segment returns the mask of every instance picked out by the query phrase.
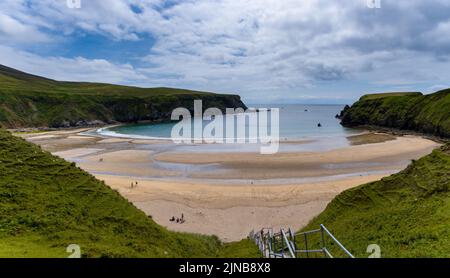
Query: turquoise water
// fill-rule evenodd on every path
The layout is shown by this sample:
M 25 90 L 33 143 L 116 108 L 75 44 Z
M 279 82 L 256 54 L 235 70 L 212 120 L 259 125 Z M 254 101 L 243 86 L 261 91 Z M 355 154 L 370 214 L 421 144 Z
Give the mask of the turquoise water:
M 260 108 L 279 108 L 279 114 L 280 118 L 279 125 L 279 131 L 280 141 L 293 140 L 334 138 L 336 140 L 341 139 L 353 134 L 359 133 L 359 131 L 342 127 L 339 122 L 335 117 L 344 107 L 343 105 L 273 105 L 266 107 L 259 105 L 250 105 L 251 107 Z M 100 134 L 117 137 L 124 137 L 142 139 L 170 139 L 172 129 L 176 123 L 143 124 L 125 125 L 99 130 Z M 250 123 L 246 122 L 246 129 L 248 130 Z M 204 121 L 203 127 L 207 125 L 209 121 Z M 318 127 L 319 122 L 322 126 Z
M 262 147 L 268 146 L 262 143 L 252 144 L 235 143 L 231 144 L 175 144 L 170 140 L 172 129 L 176 123 L 161 123 L 157 124 L 146 124 L 124 125 L 97 130 L 98 135 L 136 139 L 158 139 L 151 143 L 128 144 L 130 142 L 119 142 L 132 149 L 151 151 L 152 168 L 160 170 L 171 171 L 176 175 L 169 177 L 159 173 L 150 176 L 142 175 L 147 178 L 156 179 L 184 180 L 190 179 L 196 182 L 205 182 L 209 184 L 221 184 L 225 183 L 230 184 L 255 184 L 283 184 L 304 183 L 337 179 L 370 174 L 391 174 L 378 168 L 383 165 L 377 162 L 357 163 L 325 163 L 319 166 L 324 172 L 336 170 L 336 174 L 313 177 L 289 178 L 255 179 L 227 178 L 218 177 L 203 178 L 204 173 L 225 174 L 232 170 L 225 164 L 217 163 L 197 164 L 159 161 L 154 155 L 168 152 L 179 153 L 207 153 L 213 156 L 223 152 L 240 153 L 243 157 L 248 153 L 262 153 Z M 347 137 L 352 135 L 359 134 L 363 130 L 350 129 L 343 127 L 335 116 L 345 107 L 341 105 L 273 105 L 266 108 L 279 108 L 280 116 L 279 128 L 280 132 L 280 141 L 275 152 L 318 152 L 347 147 L 350 143 Z M 142 168 L 143 174 L 148 164 L 135 164 L 136 169 Z M 256 108 L 265 108 L 260 105 L 250 105 Z M 96 172 L 100 174 L 110 174 L 112 173 Z M 319 122 L 322 127 L 317 127 Z M 127 175 L 124 171 L 123 175 Z

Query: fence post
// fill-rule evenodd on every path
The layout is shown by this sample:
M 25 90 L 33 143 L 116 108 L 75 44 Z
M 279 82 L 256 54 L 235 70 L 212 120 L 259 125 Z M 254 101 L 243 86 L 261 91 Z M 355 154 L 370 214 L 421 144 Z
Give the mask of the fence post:
M 308 246 L 308 242 L 307 235 L 305 232 L 304 235 L 305 245 L 306 257 L 309 258 Z
M 273 236 L 273 232 L 271 231 L 269 231 L 269 243 L 271 248 L 269 257 L 270 257 L 274 254 L 271 254 L 275 251 L 273 251 L 274 249 Z
M 292 232 L 291 228 L 289 228 L 290 239 L 292 244 L 292 248 L 294 249 L 294 258 L 297 258 L 297 254 L 296 250 L 297 250 L 296 246 L 295 237 L 295 233 Z
M 323 252 L 325 257 L 327 257 L 327 254 L 325 250 L 326 250 L 326 247 L 324 235 L 324 231 L 323 226 L 320 227 L 321 231 L 321 235 L 322 247 Z

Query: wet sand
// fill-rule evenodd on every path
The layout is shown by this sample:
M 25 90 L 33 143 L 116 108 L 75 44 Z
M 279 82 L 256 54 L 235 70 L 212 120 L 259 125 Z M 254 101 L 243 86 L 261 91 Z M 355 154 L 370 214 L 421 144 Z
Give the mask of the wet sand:
M 351 144 L 347 147 L 326 151 L 302 152 L 284 152 L 273 155 L 261 155 L 257 153 L 240 153 L 226 152 L 222 153 L 182 152 L 173 147 L 168 142 L 114 138 L 104 138 L 79 135 L 80 130 L 19 135 L 70 161 L 76 162 L 78 166 L 90 172 L 123 195 L 160 224 L 172 230 L 216 235 L 224 241 L 234 241 L 246 237 L 251 230 L 266 227 L 290 227 L 296 230 L 307 224 L 314 216 L 318 215 L 335 196 L 344 190 L 362 184 L 376 180 L 405 168 L 411 159 L 416 159 L 431 152 L 439 144 L 427 139 L 415 136 L 393 137 L 389 135 L 370 134 L 353 140 L 349 139 Z M 168 220 L 173 216 L 181 217 L 182 213 L 186 221 L 182 225 Z M 139 185 L 131 187 L 131 183 L 137 181 Z M 291 145 L 296 142 L 287 142 Z

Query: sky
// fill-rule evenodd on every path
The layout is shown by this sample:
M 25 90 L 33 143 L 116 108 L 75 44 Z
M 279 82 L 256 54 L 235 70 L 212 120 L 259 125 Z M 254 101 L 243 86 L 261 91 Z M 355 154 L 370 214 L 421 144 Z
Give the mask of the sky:
M 238 94 L 248 103 L 351 103 L 366 93 L 393 91 L 418 91 L 430 93 L 450 86 L 450 0 L 369 0 L 295 0 L 74 0 L 1 0 L 0 5 L 0 64 L 58 80 L 103 82 L 144 87 L 170 87 Z

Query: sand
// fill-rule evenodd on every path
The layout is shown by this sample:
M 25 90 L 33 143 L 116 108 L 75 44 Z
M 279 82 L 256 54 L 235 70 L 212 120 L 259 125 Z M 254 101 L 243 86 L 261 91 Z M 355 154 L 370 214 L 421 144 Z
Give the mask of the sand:
M 265 186 L 252 186 L 202 185 L 186 183 L 144 180 L 133 177 L 120 177 L 108 175 L 98 175 L 98 177 L 131 201 L 139 208 L 152 217 L 156 222 L 173 230 L 178 231 L 217 235 L 224 241 L 235 241 L 246 237 L 251 230 L 256 230 L 266 227 L 290 227 L 297 230 L 304 226 L 315 216 L 323 211 L 332 198 L 344 190 L 357 185 L 380 179 L 383 175 L 377 175 L 349 178 L 341 181 L 321 182 L 301 185 Z M 172 216 L 180 217 L 182 213 L 187 221 L 183 224 L 179 224 L 169 221 Z M 139 186 L 131 188 L 130 181 L 137 181 Z
M 72 132 L 27 135 L 26 139 L 37 144 L 70 161 L 76 161 L 77 165 L 90 172 L 116 190 L 160 224 L 171 230 L 216 235 L 224 241 L 235 241 L 246 237 L 250 231 L 268 227 L 289 227 L 297 231 L 325 209 L 326 205 L 340 192 L 358 185 L 377 180 L 405 168 L 411 159 L 416 159 L 431 152 L 439 144 L 430 140 L 415 136 L 394 137 L 387 135 L 361 137 L 354 139 L 357 143 L 347 147 L 328 151 L 306 152 L 286 152 L 268 156 L 255 153 L 197 153 L 178 152 L 166 141 L 133 140 L 82 136 L 76 130 Z M 180 217 L 184 215 L 185 223 L 179 224 L 169 221 L 173 216 Z M 131 188 L 131 183 L 137 181 L 138 185 Z
M 272 155 L 262 155 L 255 153 L 175 153 L 167 152 L 155 155 L 155 160 L 165 162 L 195 164 L 215 164 L 220 165 L 228 171 L 215 171 L 195 173 L 191 176 L 198 178 L 251 179 L 257 180 L 308 177 L 320 177 L 338 175 L 344 175 L 359 172 L 397 170 L 404 168 L 410 160 L 426 155 L 439 144 L 414 136 L 405 136 L 380 143 L 359 145 L 322 152 L 299 152 L 279 153 Z
M 77 148 L 75 149 L 67 150 L 65 151 L 53 152 L 53 155 L 55 155 L 65 159 L 72 159 L 78 157 L 84 156 L 102 151 L 102 149 L 88 148 Z
M 349 135 L 348 139 L 352 145 L 359 145 L 375 143 L 380 143 L 396 139 L 396 137 L 392 135 L 383 133 L 370 132 L 366 132 L 361 134 L 350 136 Z

